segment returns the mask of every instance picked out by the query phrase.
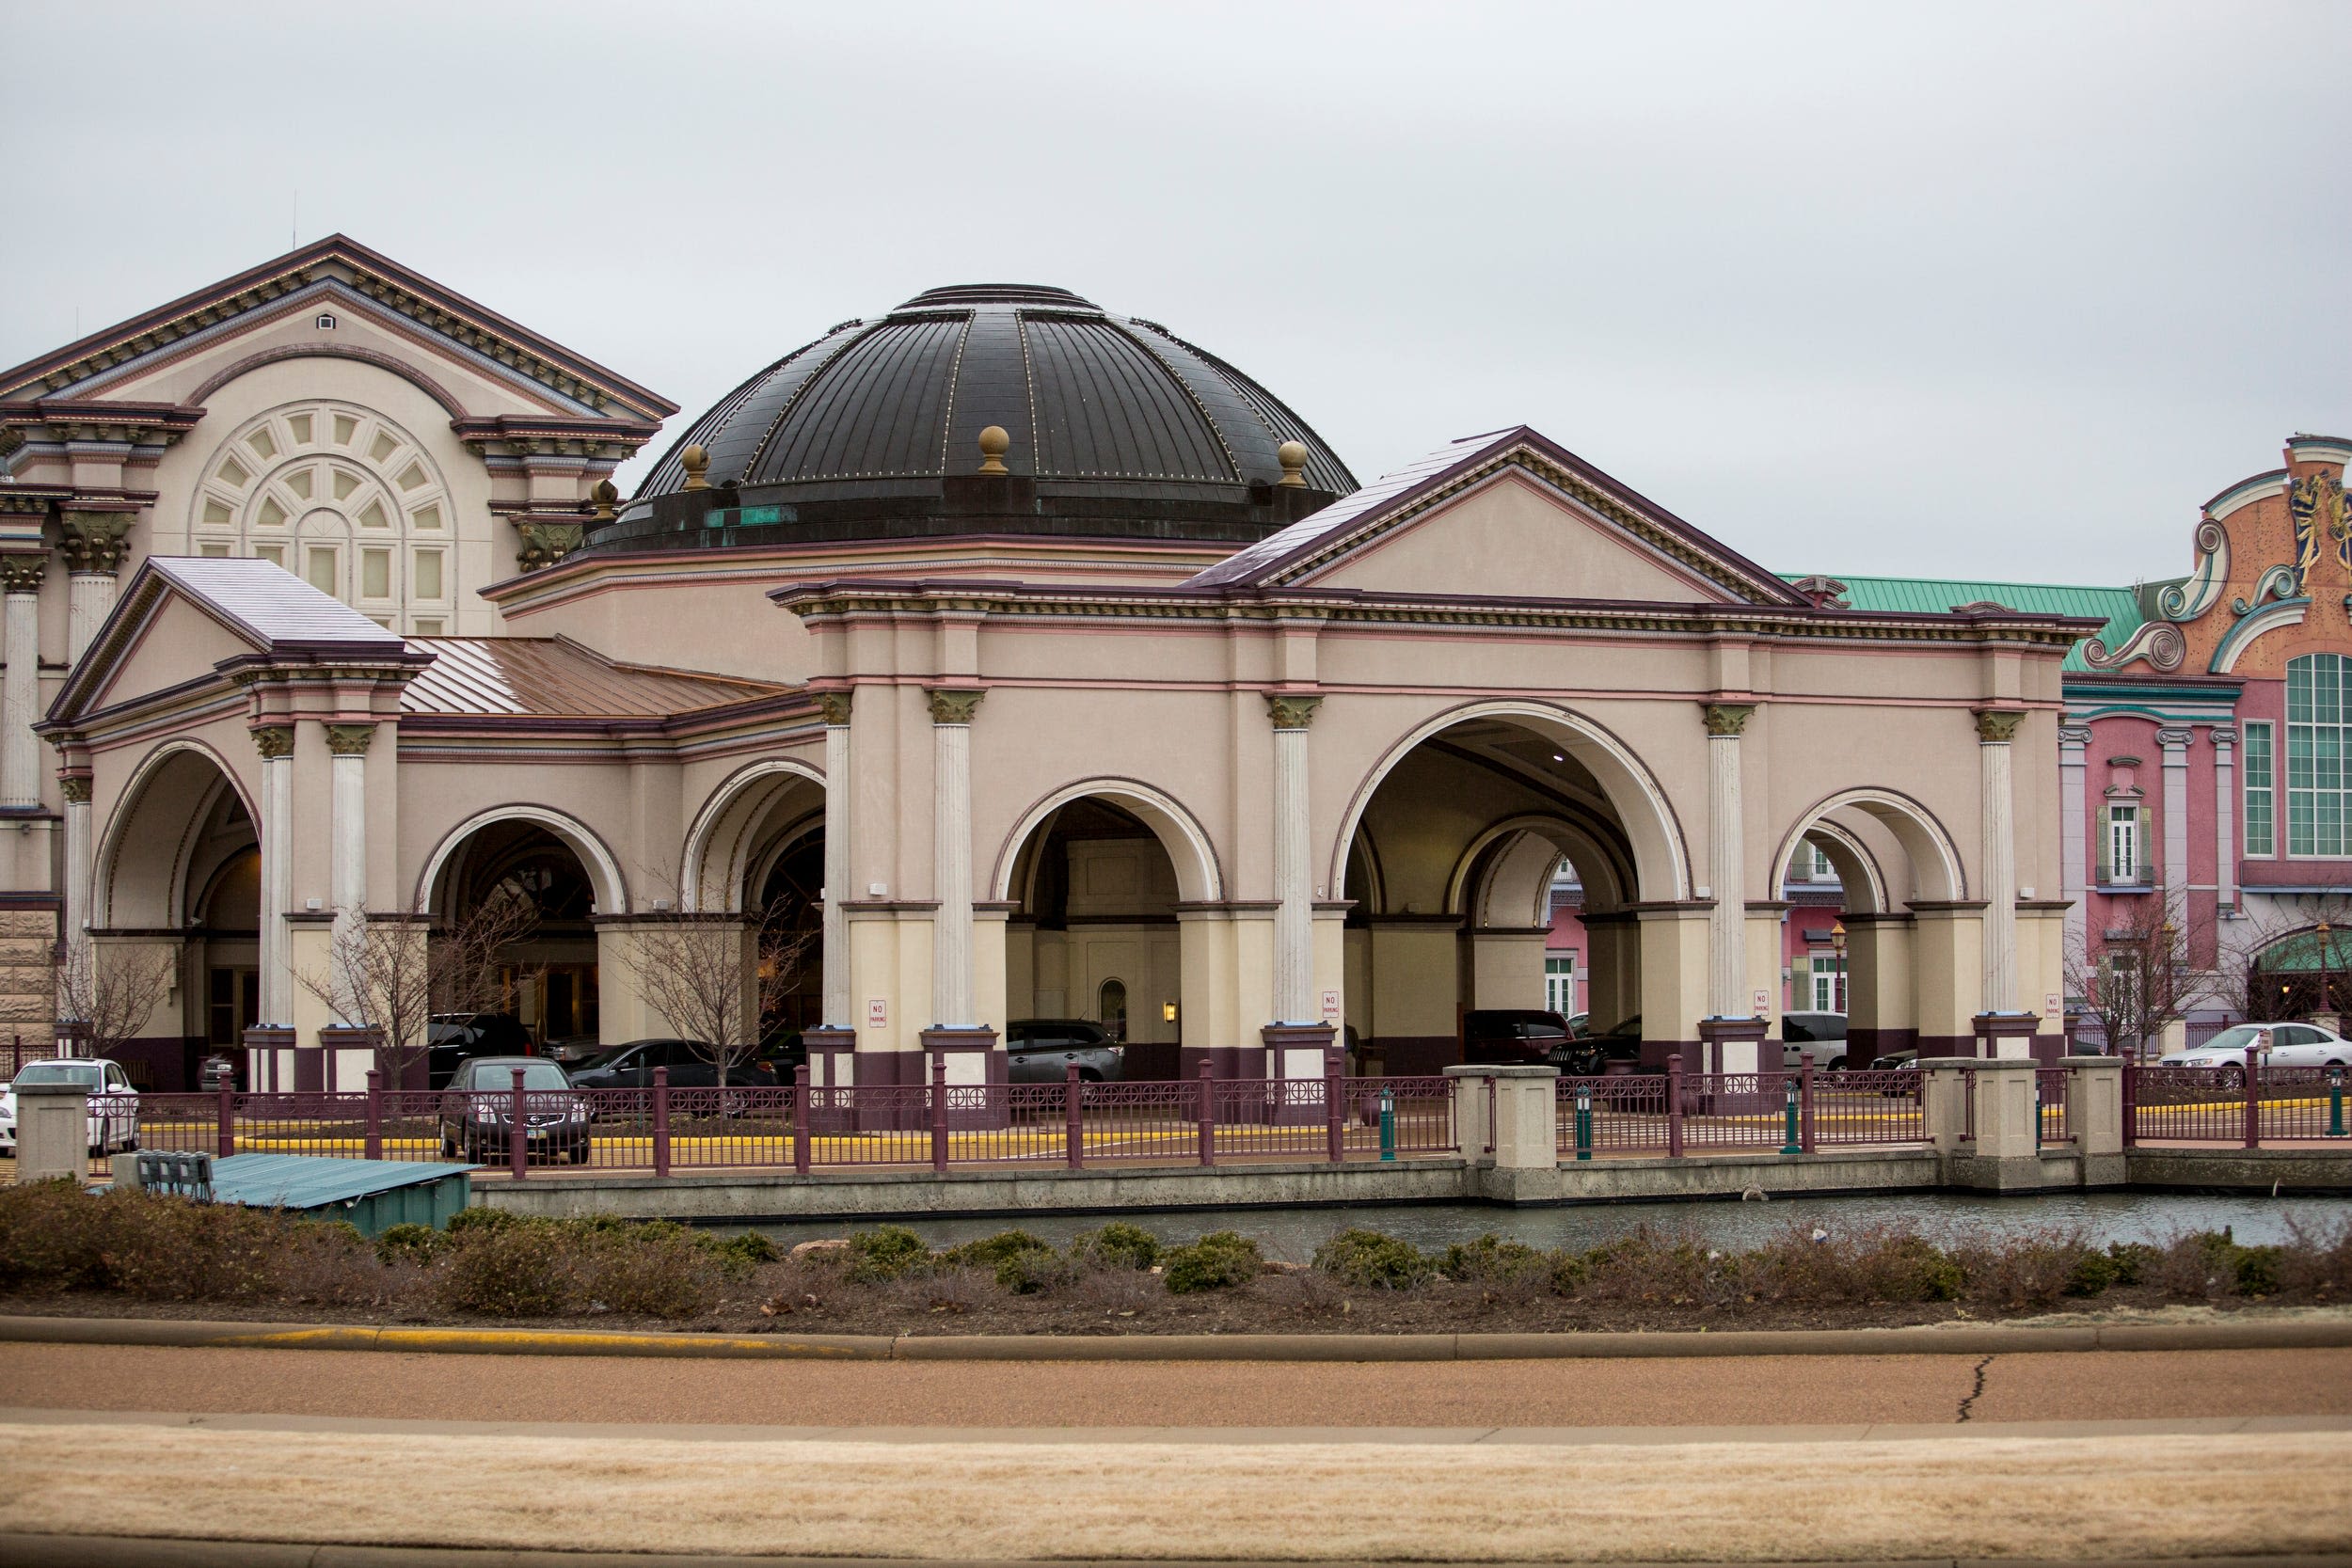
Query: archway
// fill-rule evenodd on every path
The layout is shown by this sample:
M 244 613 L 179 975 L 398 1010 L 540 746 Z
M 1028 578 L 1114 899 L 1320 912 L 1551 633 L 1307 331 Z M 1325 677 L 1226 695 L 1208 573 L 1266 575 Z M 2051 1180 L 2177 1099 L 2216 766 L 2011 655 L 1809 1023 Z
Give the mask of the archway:
M 1344 937 L 1346 1032 L 1352 1047 L 1390 1074 L 1430 1072 L 1459 1059 L 1462 1015 L 1474 1008 L 1546 1008 L 1562 965 L 1572 974 L 1591 1026 L 1622 1029 L 1660 1062 L 1696 1017 L 1671 990 L 1645 996 L 1645 978 L 1678 981 L 1680 947 L 1644 924 L 1638 905 L 1658 904 L 1670 913 L 1688 896 L 1688 857 L 1662 793 L 1643 765 L 1613 736 L 1578 716 L 1539 704 L 1478 704 L 1428 722 L 1400 742 L 1360 785 L 1347 816 L 1335 870 L 1349 905 Z M 1562 865 L 1572 867 L 1572 897 L 1554 900 Z
M 437 850 L 419 893 L 421 908 L 444 929 L 496 901 L 518 901 L 532 911 L 531 927 L 497 954 L 501 995 L 494 1010 L 513 1015 L 536 1048 L 589 1048 L 600 1039 L 602 1002 L 597 935 L 592 919 L 606 909 L 601 885 L 618 879 L 608 854 L 584 856 L 574 847 L 580 829 L 560 833 L 543 818 L 551 814 L 501 816 L 461 830 Z
M 739 913 L 772 925 L 799 941 L 797 966 L 787 992 L 758 1025 L 763 1041 L 798 1032 L 826 1022 L 822 939 L 827 848 L 824 780 L 818 770 L 791 758 L 771 758 L 746 765 L 723 781 L 697 813 L 682 849 L 677 879 L 679 908 L 704 913 Z

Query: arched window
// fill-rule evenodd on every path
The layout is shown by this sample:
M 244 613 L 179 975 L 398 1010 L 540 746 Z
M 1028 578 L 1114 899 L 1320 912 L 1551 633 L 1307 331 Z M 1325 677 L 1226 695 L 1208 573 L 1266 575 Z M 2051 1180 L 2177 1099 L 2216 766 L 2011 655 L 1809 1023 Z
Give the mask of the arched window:
M 2352 711 L 2348 711 L 2346 686 L 2352 683 L 2352 661 L 2337 654 L 2314 654 L 2290 659 L 2287 670 L 2287 739 L 2286 755 L 2287 851 L 2291 856 L 2339 857 L 2346 854 L 2346 819 L 2352 816 L 2352 780 L 2346 779 L 2346 754 L 2352 752 Z
M 1116 979 L 1103 981 L 1098 993 L 1098 1021 L 1118 1039 L 1124 1040 L 1126 1037 L 1127 1014 L 1127 990 L 1122 981 Z

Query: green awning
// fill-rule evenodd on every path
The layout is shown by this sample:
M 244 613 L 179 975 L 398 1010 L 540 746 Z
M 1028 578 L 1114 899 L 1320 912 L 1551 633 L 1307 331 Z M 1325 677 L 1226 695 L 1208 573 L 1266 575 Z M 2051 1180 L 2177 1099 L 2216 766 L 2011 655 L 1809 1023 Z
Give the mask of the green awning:
M 2288 938 L 2265 950 L 2255 959 L 2256 968 L 2266 973 L 2319 973 L 2323 968 L 2331 974 L 2352 974 L 2352 931 L 2330 929 L 2324 943 L 2318 932 L 2309 931 Z

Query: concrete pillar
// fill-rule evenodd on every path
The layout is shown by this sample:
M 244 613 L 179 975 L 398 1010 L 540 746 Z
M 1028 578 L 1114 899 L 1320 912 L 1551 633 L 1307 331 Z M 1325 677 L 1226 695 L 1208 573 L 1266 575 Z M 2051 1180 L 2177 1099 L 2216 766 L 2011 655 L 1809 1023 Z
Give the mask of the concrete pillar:
M 355 940 L 367 913 L 366 851 L 367 847 L 366 755 L 376 727 L 372 724 L 331 724 L 326 730 L 330 755 L 331 825 L 329 895 L 334 916 L 333 941 L 338 951 Z M 334 1009 L 339 1024 L 358 1024 L 356 999 L 351 996 L 342 977 L 336 977 Z
M 2058 730 L 2060 779 L 2061 896 L 2070 905 L 2065 914 L 2065 949 L 2070 955 L 2087 952 L 2085 925 L 2090 851 L 2087 784 L 2087 748 L 2092 736 L 2089 726 L 2062 725 Z
M 2086 1161 L 2085 1184 L 2102 1185 L 2123 1180 L 2122 1166 L 2124 1146 L 2122 1120 L 2122 1062 L 2119 1056 L 2065 1056 L 2059 1065 L 2070 1073 L 2068 1110 L 2069 1130 L 2076 1148 Z M 2088 1162 L 2111 1159 L 2115 1166 L 2110 1175 L 2092 1168 Z
M 78 961 L 87 948 L 93 894 L 91 783 L 87 774 L 70 774 L 61 779 L 65 839 L 65 936 L 69 950 L 69 962 Z
M 1713 906 L 1708 922 L 1708 1011 L 1718 1018 L 1748 1018 L 1755 1012 L 1747 996 L 1745 949 L 1745 905 L 1740 737 L 1754 705 L 1708 705 L 1705 710 L 1708 754 L 1709 879 Z M 1751 1064 L 1724 1070 L 1753 1070 Z
M 2162 884 L 2167 899 L 2182 909 L 2176 919 L 2185 919 L 2185 898 L 2188 880 L 2188 778 L 2189 748 L 2195 734 L 2188 728 L 2160 728 L 2155 735 L 2162 754 L 2163 784 L 2163 847 Z
M 79 1085 L 24 1085 L 16 1088 L 18 1120 L 14 1180 L 18 1183 L 61 1179 L 81 1181 L 87 1173 L 90 1139 L 88 1090 Z
M 2215 804 L 2217 908 L 2222 911 L 2233 910 L 2237 901 L 2234 874 L 2237 852 L 2237 832 L 2235 820 L 2234 748 L 2238 736 L 2235 730 L 2216 725 L 2209 733 L 2215 751 L 2216 800 Z
M 293 788 L 294 729 L 290 725 L 268 725 L 250 732 L 262 760 L 261 819 L 257 826 L 261 863 L 258 1022 L 263 1027 L 290 1027 L 294 1017 L 294 978 L 285 918 L 292 907 L 293 869 Z
M 1465 1158 L 1478 1161 L 1491 1143 L 1494 1169 L 1555 1171 L 1558 1165 L 1556 1101 L 1558 1069 L 1542 1066 L 1468 1065 L 1448 1067 L 1444 1074 L 1453 1081 L 1457 1132 Z M 1493 1122 L 1487 1125 L 1490 1083 Z
M 931 1008 L 934 1029 L 970 1029 L 978 1024 L 974 969 L 972 871 L 971 867 L 972 798 L 970 768 L 970 726 L 983 693 L 977 690 L 938 689 L 929 692 L 933 723 L 934 895 Z
M 2018 1009 L 2016 940 L 2016 887 L 2011 741 L 2024 714 L 2016 710 L 1982 709 L 1976 712 L 1980 746 L 1982 872 L 1985 907 L 1981 945 L 1982 995 L 1979 1010 L 1986 1014 L 2010 1014 Z
M 825 879 L 821 932 L 822 1022 L 833 1030 L 855 1029 L 850 963 L 847 904 L 853 895 L 850 834 L 852 691 L 823 693 L 817 699 L 825 718 Z
M 1270 694 L 1267 699 L 1274 730 L 1274 799 L 1273 847 L 1276 899 L 1274 971 L 1274 1022 L 1286 1024 L 1308 1024 L 1320 1021 L 1313 991 L 1312 917 L 1313 892 L 1311 870 L 1308 767 L 1308 728 L 1322 698 L 1315 696 Z
M 0 557 L 0 592 L 5 592 L 5 620 L 0 631 L 0 658 L 5 660 L 5 677 L 0 679 L 0 809 L 31 810 L 40 807 L 40 742 L 30 728 L 41 716 L 39 672 L 39 592 L 45 562 L 44 555 L 18 554 Z

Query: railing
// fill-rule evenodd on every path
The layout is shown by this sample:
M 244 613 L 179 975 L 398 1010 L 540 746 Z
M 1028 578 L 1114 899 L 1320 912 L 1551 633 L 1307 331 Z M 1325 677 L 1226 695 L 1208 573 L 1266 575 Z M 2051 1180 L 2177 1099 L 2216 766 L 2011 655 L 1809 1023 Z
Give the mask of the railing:
M 2267 1140 L 2331 1139 L 2346 1137 L 2345 1070 L 2328 1067 L 2164 1067 L 2127 1062 L 2124 1069 L 2124 1134 L 2127 1143 L 2217 1143 L 2255 1148 Z
M 1823 1147 L 1918 1144 L 1926 1141 L 1919 1073 L 1915 1069 L 1823 1071 L 1809 1068 L 1742 1074 L 1684 1073 L 1672 1062 L 1665 1075 L 1561 1078 L 1556 1088 L 1555 1117 L 1558 1148 L 1578 1161 L 1609 1154 L 1767 1149 L 1785 1153 L 1811 1153 Z
M 143 1148 L 232 1153 L 276 1152 L 409 1161 L 456 1160 L 503 1168 L 519 1179 L 549 1166 L 596 1170 L 793 1169 L 996 1165 L 1084 1165 L 1111 1163 L 1389 1159 L 1454 1152 L 1454 1084 L 1442 1077 L 1172 1081 L 1028 1085 L 911 1085 L 813 1088 L 803 1079 L 793 1087 L 607 1089 L 161 1094 L 140 1096 L 137 1127 Z
M 2071 1089 L 2074 1074 L 2070 1069 L 2042 1068 L 2035 1070 L 2037 1146 L 2071 1141 L 2074 1135 L 2070 1117 Z

